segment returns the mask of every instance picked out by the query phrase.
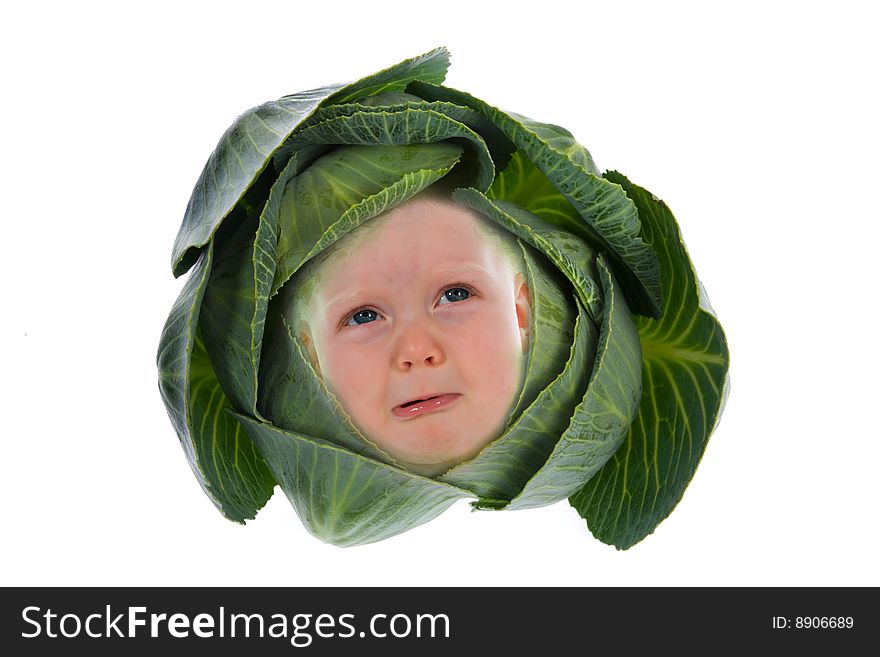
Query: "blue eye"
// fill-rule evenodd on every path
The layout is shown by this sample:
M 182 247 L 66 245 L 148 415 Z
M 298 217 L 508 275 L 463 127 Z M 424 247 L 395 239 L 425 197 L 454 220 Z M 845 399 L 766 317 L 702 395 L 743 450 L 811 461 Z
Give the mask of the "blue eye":
M 439 304 L 443 304 L 462 301 L 470 297 L 470 293 L 467 289 L 459 287 L 447 289 L 439 300 Z
M 353 314 L 346 324 L 348 326 L 360 325 L 375 321 L 379 319 L 379 314 L 373 310 L 360 310 Z

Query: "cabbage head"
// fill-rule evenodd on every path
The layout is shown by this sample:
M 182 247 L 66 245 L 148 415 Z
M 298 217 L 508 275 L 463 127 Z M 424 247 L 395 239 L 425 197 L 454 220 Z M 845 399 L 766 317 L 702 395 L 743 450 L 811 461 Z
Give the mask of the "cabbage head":
M 682 498 L 721 414 L 727 394 L 729 357 L 725 337 L 690 261 L 675 220 L 664 202 L 615 171 L 601 172 L 568 130 L 498 109 L 462 91 L 443 86 L 449 55 L 443 47 L 354 82 L 301 92 L 259 105 L 239 116 L 218 142 L 195 186 L 173 248 L 172 272 L 189 276 L 163 328 L 158 355 L 160 393 L 196 478 L 219 512 L 238 523 L 254 517 L 279 485 L 310 532 L 324 541 L 345 547 L 382 540 L 431 520 L 461 498 L 481 510 L 511 510 L 543 506 L 567 499 L 599 540 L 626 550 L 652 532 Z M 360 433 L 309 362 L 284 319 L 292 299 L 309 291 L 294 275 L 340 238 L 431 186 L 512 234 L 522 251 L 530 285 L 532 324 L 522 387 L 504 430 L 475 456 L 431 478 L 401 467 Z

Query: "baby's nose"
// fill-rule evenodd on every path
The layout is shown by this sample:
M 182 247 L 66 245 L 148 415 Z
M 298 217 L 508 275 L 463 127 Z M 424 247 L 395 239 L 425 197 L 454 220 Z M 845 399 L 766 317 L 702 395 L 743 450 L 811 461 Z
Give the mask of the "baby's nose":
M 446 359 L 445 352 L 439 339 L 432 335 L 426 327 L 415 324 L 408 327 L 401 333 L 395 358 L 398 368 L 404 371 L 417 367 L 431 367 L 438 366 L 444 363 Z

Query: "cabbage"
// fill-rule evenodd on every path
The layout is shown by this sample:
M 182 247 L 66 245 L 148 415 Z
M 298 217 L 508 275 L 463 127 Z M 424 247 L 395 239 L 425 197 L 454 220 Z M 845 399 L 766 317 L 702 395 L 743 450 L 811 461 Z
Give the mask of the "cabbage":
M 254 518 L 279 484 L 308 530 L 320 539 L 343 547 L 385 539 L 431 520 L 460 499 L 469 499 L 476 510 L 510 510 L 543 506 L 567 499 L 599 540 L 625 550 L 652 532 L 682 498 L 720 416 L 727 395 L 729 356 L 725 338 L 687 254 L 678 225 L 664 202 L 615 171 L 600 173 L 588 151 L 565 129 L 499 110 L 466 93 L 443 86 L 449 52 L 441 48 L 359 80 L 286 96 L 246 111 L 227 129 L 198 179 L 173 248 L 172 272 L 189 276 L 163 328 L 158 355 L 160 393 L 197 480 L 221 513 L 236 522 Z M 313 366 L 287 320 L 297 295 L 309 292 L 295 274 L 346 235 L 431 187 L 513 235 L 528 273 L 532 319 L 523 383 L 503 431 L 476 455 L 433 477 L 404 467 L 360 431 Z

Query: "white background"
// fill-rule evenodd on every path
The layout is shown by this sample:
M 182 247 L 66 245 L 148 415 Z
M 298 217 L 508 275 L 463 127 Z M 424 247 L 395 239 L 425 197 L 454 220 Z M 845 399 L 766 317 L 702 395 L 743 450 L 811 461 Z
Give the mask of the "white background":
M 139 11 L 124 3 L 19 3 L 5 10 L 0 42 L 2 117 L 2 407 L 0 585 L 880 585 L 878 378 L 877 333 L 878 167 L 877 18 L 867 10 L 873 3 L 737 2 L 724 11 L 711 3 L 407 2 L 149 3 Z M 619 170 L 667 201 L 677 215 L 694 262 L 727 332 L 732 356 L 732 392 L 725 415 L 680 506 L 651 536 L 626 553 L 601 544 L 567 504 L 510 513 L 471 513 L 465 501 L 421 528 L 377 544 L 343 550 L 309 536 L 280 491 L 247 527 L 224 520 L 204 496 L 190 470 L 158 394 L 155 355 L 162 325 L 183 283 L 170 275 L 170 251 L 192 187 L 217 139 L 239 113 L 265 100 L 325 84 L 355 79 L 442 44 L 453 52 L 447 83 L 503 108 L 568 127 L 590 149 L 599 167 Z

